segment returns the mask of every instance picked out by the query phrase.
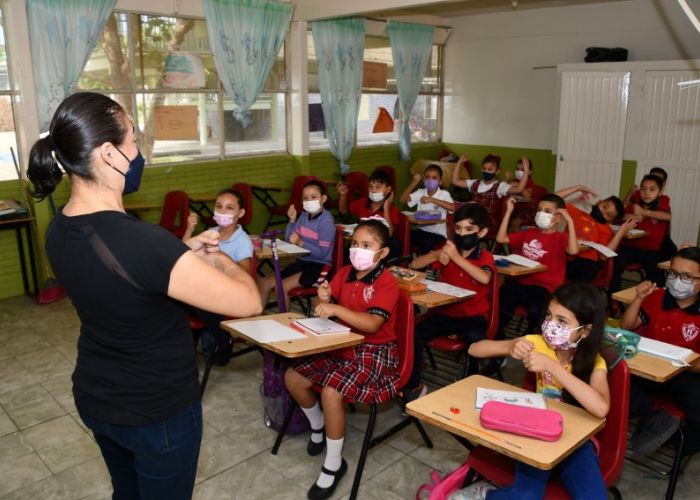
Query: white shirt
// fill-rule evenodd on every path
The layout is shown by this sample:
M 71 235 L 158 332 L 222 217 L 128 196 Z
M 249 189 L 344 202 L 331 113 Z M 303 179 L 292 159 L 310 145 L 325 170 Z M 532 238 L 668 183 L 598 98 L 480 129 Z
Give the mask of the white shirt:
M 411 193 L 407 205 L 411 208 L 417 205 L 417 211 L 439 211 L 444 220 L 447 216 L 447 210 L 433 203 L 420 203 L 422 197 L 427 196 L 450 203 L 454 202 L 449 192 L 438 187 L 437 191 L 432 195 L 427 194 L 427 189 L 423 188 L 417 190 Z M 418 228 L 424 231 L 438 234 L 446 238 L 446 223 L 436 223 L 438 224 L 422 225 Z
M 487 184 L 481 179 L 467 179 L 467 189 L 471 190 L 472 185 L 478 180 L 482 180 L 478 186 L 477 191 L 479 193 L 484 193 L 488 191 L 493 188 L 493 183 Z M 508 182 L 500 181 L 498 185 L 497 192 L 496 191 L 497 197 L 502 198 L 507 195 L 511 186 Z

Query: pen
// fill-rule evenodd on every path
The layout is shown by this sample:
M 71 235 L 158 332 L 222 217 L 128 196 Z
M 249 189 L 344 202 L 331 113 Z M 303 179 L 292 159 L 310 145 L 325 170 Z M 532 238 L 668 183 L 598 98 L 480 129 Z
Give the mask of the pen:
M 307 335 L 306 334 L 305 330 L 297 325 L 293 322 L 290 322 L 288 326 L 293 329 L 305 335 Z
M 497 440 L 510 446 L 518 449 L 522 449 L 521 446 L 505 439 L 483 430 L 484 429 L 477 428 L 465 423 L 434 411 L 431 413 L 448 421 L 453 422 L 466 428 L 470 430 L 484 435 L 493 439 Z

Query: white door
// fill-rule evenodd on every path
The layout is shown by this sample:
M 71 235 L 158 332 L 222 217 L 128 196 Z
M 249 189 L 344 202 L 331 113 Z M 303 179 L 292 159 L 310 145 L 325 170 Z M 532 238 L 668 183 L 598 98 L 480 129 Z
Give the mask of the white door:
M 678 82 L 700 78 L 700 73 L 692 71 L 647 71 L 644 86 L 644 129 L 642 154 L 636 170 L 636 183 L 656 165 L 665 169 L 669 176 L 665 192 L 671 199 L 673 218 L 671 226 L 672 238 L 676 243 L 689 242 L 693 244 L 697 241 L 700 222 L 700 85 L 684 87 L 678 87 Z
M 586 185 L 603 197 L 618 195 L 622 165 L 628 100 L 628 91 L 630 76 L 628 72 L 572 72 L 562 72 L 555 187 L 559 189 L 579 184 Z

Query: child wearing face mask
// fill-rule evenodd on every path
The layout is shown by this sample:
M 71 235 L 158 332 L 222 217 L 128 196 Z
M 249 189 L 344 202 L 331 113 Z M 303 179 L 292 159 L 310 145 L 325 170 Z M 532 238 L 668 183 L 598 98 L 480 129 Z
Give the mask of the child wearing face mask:
M 492 253 L 480 247 L 480 242 L 487 232 L 488 213 L 482 205 L 470 203 L 461 207 L 455 212 L 453 241 L 446 241 L 443 246 L 413 260 L 411 267 L 421 269 L 430 265 L 439 271 L 439 281 L 477 292 L 470 299 L 439 308 L 438 312 L 416 325 L 414 336 L 414 361 L 411 377 L 403 391 L 403 399 L 406 404 L 426 394 L 428 389 L 421 382 L 421 377 L 424 348 L 430 340 L 440 336 L 456 334 L 468 342 L 472 342 L 483 339 L 486 332 L 491 305 L 489 299 L 488 291 L 492 279 L 497 279 Z M 468 374 L 476 373 L 479 364 L 473 361 L 468 363 Z
M 455 205 L 449 191 L 440 189 L 440 184 L 443 174 L 441 167 L 432 163 L 425 168 L 423 176 L 417 173 L 414 176 L 412 181 L 402 193 L 400 200 L 411 208 L 415 207 L 419 211 L 438 211 L 443 219 L 447 217 L 447 213 L 455 211 Z M 418 247 L 420 256 L 427 253 L 446 241 L 446 223 L 441 223 L 420 225 L 418 229 L 411 231 L 411 245 Z M 413 191 L 422 179 L 424 187 Z
M 468 189 L 472 195 L 472 201 L 484 205 L 489 213 L 489 232 L 486 239 L 494 239 L 500 224 L 503 208 L 502 199 L 508 195 L 522 194 L 529 180 L 530 170 L 529 159 L 521 157 L 523 168 L 523 174 L 517 185 L 512 185 L 508 182 L 500 181 L 497 177 L 500 170 L 501 157 L 491 154 L 484 156 L 481 167 L 481 179 L 461 179 L 460 175 L 461 167 L 469 159 L 466 153 L 459 159 L 457 166 L 453 169 L 452 178 L 452 185 Z
M 667 275 L 665 288 L 659 288 L 649 280 L 637 285 L 635 298 L 622 315 L 620 326 L 631 331 L 644 326 L 643 336 L 700 352 L 700 247 L 688 247 L 678 251 L 671 261 L 671 265 Z M 636 430 L 631 439 L 632 450 L 637 454 L 643 455 L 653 452 L 674 434 L 680 423 L 679 418 L 654 407 L 649 395 L 662 394 L 671 399 L 686 415 L 684 430 L 685 445 L 684 451 L 689 455 L 700 450 L 700 360 L 696 360 L 689 368 L 663 383 L 657 383 L 637 377 L 632 378 L 630 401 L 630 418 L 636 417 L 640 419 Z
M 303 213 L 298 216 L 295 205 L 291 204 L 288 210 L 289 221 L 285 234 L 285 240 L 309 250 L 310 253 L 299 258 L 284 268 L 281 274 L 286 303 L 289 290 L 298 287 L 312 287 L 317 285 L 322 272 L 329 270 L 332 263 L 332 252 L 335 240 L 335 223 L 333 217 L 324 207 L 327 198 L 326 187 L 323 182 L 313 179 L 305 183 L 302 191 L 303 201 Z M 276 279 L 274 275 L 269 275 L 261 280 L 260 287 L 263 304 L 267 304 L 269 295 L 276 285 Z
M 547 302 L 551 293 L 564 282 L 567 255 L 576 255 L 579 251 L 577 237 L 572 218 L 565 208 L 564 199 L 554 194 L 547 194 L 540 200 L 535 218 L 537 228 L 511 233 L 507 232 L 510 217 L 516 203 L 512 197 L 507 200 L 506 211 L 497 236 L 497 243 L 509 244 L 511 252 L 522 255 L 548 267 L 546 271 L 507 279 L 500 290 L 499 301 L 499 327 L 496 339 L 505 339 L 504 329 L 511 319 L 518 305 L 523 305 L 527 310 L 528 326 L 533 327 L 541 317 L 542 309 Z M 567 232 L 559 232 L 558 225 L 562 218 L 567 224 Z
M 658 269 L 657 264 L 662 261 L 662 247 L 664 239 L 669 232 L 669 227 L 671 219 L 671 210 L 668 197 L 662 196 L 663 180 L 655 175 L 650 174 L 644 176 L 640 182 L 639 197 L 636 203 L 629 203 L 625 209 L 624 219 L 636 223 L 637 228 L 646 231 L 646 236 L 639 238 L 622 240 L 614 265 L 613 276 L 610 287 L 611 292 L 619 290 L 621 274 L 628 264 L 637 263 L 643 266 L 646 278 L 652 281 L 658 285 L 662 285 L 664 280 L 662 271 Z
M 511 340 L 485 340 L 472 344 L 469 349 L 469 354 L 476 357 L 494 357 L 509 356 L 523 362 L 527 370 L 536 374 L 536 391 L 548 398 L 554 398 L 581 407 L 596 417 L 604 418 L 609 411 L 610 399 L 606 363 L 600 354 L 604 329 L 606 299 L 603 294 L 590 284 L 570 283 L 560 287 L 553 292 L 541 330 L 541 335 L 529 335 Z M 555 472 L 572 497 L 594 500 L 604 500 L 608 498 L 596 451 L 591 441 L 587 441 L 552 470 L 542 470 L 520 462 L 516 463 L 514 485 L 498 489 L 484 481 L 476 483 L 465 490 L 466 498 L 485 498 L 489 500 L 528 498 L 543 498 L 550 475 Z
M 375 220 L 359 222 L 353 234 L 350 250 L 351 265 L 340 269 L 329 284 L 325 281 L 318 289 L 319 302 L 315 310 L 315 315 L 323 318 L 334 317 L 365 337 L 364 343 L 354 347 L 304 358 L 299 364 L 288 369 L 285 376 L 285 385 L 310 421 L 312 432 L 307 448 L 308 455 L 316 456 L 327 449 L 320 475 L 307 493 L 309 499 L 323 499 L 331 496 L 347 469 L 347 463 L 342 457 L 346 420 L 343 399 L 347 397 L 359 402 L 369 403 L 386 401 L 396 394 L 399 377 L 398 368 L 399 362 L 395 331 L 395 312 L 400 293 L 395 279 L 382 262 L 388 254 L 388 230 L 382 222 Z M 322 410 L 316 394 L 313 389 L 314 385 L 324 387 L 321 392 Z

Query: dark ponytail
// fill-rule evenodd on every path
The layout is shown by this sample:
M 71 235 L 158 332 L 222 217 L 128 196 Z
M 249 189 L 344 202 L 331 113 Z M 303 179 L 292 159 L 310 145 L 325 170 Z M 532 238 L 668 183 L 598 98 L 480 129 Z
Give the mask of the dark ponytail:
M 92 152 L 107 141 L 117 146 L 122 144 L 127 133 L 124 109 L 116 102 L 107 96 L 97 93 L 83 92 L 70 95 L 58 107 L 51 121 L 48 136 L 37 141 L 31 149 L 27 174 L 34 187 L 32 195 L 41 199 L 52 193 L 61 179 L 63 170 L 71 176 L 76 175 L 87 180 L 93 180 L 92 165 Z

